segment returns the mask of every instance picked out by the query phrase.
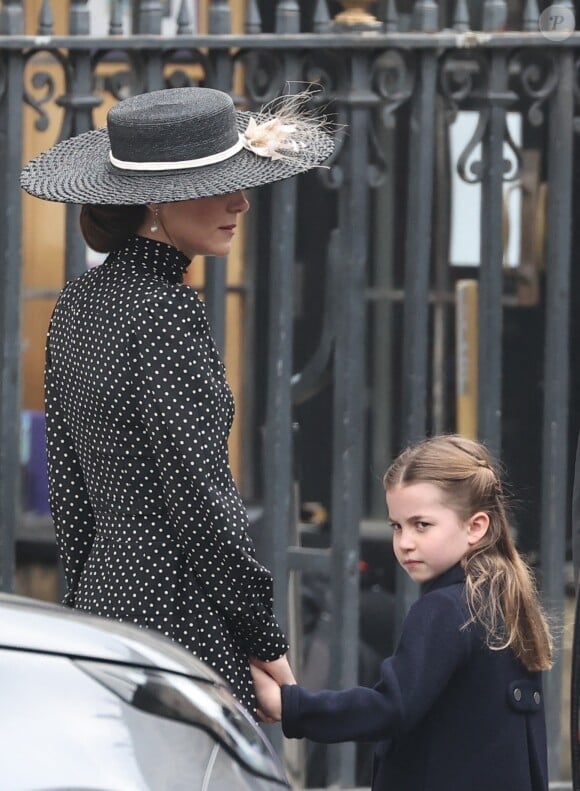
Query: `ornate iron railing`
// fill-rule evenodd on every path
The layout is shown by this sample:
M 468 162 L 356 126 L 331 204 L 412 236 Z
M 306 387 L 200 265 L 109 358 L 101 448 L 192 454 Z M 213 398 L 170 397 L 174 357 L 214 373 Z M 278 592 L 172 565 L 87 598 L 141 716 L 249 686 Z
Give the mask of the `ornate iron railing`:
M 330 109 L 337 123 L 337 149 L 327 169 L 312 177 L 275 185 L 259 200 L 248 242 L 245 292 L 248 338 L 266 332 L 267 345 L 252 347 L 246 357 L 245 494 L 263 505 L 260 550 L 275 576 L 281 621 L 286 623 L 290 570 L 328 573 L 332 593 L 331 686 L 352 685 L 357 677 L 359 582 L 358 566 L 361 526 L 384 518 L 379 475 L 400 446 L 431 431 L 455 430 L 460 395 L 449 382 L 461 340 L 455 330 L 458 274 L 478 284 L 478 336 L 477 433 L 500 455 L 524 441 L 538 451 L 537 500 L 536 537 L 527 548 L 537 550 L 544 600 L 557 619 L 562 616 L 570 470 L 568 403 L 569 394 L 571 221 L 580 35 L 573 32 L 572 3 L 559 2 L 565 13 L 547 15 L 529 0 L 513 30 L 506 29 L 510 9 L 504 0 L 483 0 L 481 4 L 413 2 L 343 2 L 340 16 L 323 0 L 314 0 L 302 16 L 297 0 L 278 0 L 269 33 L 262 28 L 270 6 L 247 0 L 244 34 L 230 34 L 231 9 L 227 0 L 210 1 L 208 34 L 198 34 L 188 1 L 178 3 L 174 34 L 161 36 L 162 2 L 140 2 L 134 16 L 135 32 L 125 31 L 120 2 L 112 2 L 107 36 L 92 36 L 88 0 L 70 0 L 68 35 L 54 35 L 51 2 L 43 3 L 34 35 L 24 35 L 24 2 L 4 0 L 0 8 L 0 327 L 2 377 L 0 383 L 0 579 L 3 590 L 13 588 L 15 526 L 19 518 L 18 491 L 22 285 L 21 196 L 18 179 L 22 163 L 23 106 L 32 108 L 37 129 L 49 127 L 48 107 L 62 107 L 61 139 L 89 129 L 105 94 L 112 98 L 195 81 L 231 92 L 240 105 L 256 107 L 283 92 L 288 81 L 319 84 L 313 103 Z M 328 488 L 329 548 L 305 548 L 296 538 L 296 462 L 313 463 L 295 450 L 293 426 L 302 407 L 326 392 L 325 413 L 320 427 L 317 474 Z M 477 267 L 451 267 L 451 236 L 462 215 L 453 197 L 453 172 L 480 191 Z M 534 245 L 529 220 L 522 223 L 516 267 L 505 267 L 505 185 L 509 180 L 521 187 L 524 217 L 536 216 L 545 224 L 545 247 Z M 505 327 L 537 312 L 538 340 L 530 355 L 540 372 L 536 377 L 506 364 Z M 309 269 L 308 280 L 321 288 L 315 321 L 320 339 L 295 347 L 298 261 Z M 226 261 L 216 260 L 206 270 L 205 297 L 219 347 L 225 343 Z M 561 657 L 547 683 L 551 776 L 559 777 Z M 518 423 L 520 410 L 506 396 L 518 376 L 544 388 L 533 423 Z M 80 273 L 86 252 L 77 228 L 77 209 L 70 207 L 66 227 L 66 279 Z M 354 781 L 354 746 L 346 745 L 331 750 L 328 779 L 346 786 Z M 453 158 L 448 140 L 455 121 L 466 112 L 476 120 Z M 397 625 L 417 593 L 412 584 L 396 575 Z M 541 210 L 540 191 L 527 185 L 548 183 L 545 214 Z M 252 453 L 258 427 L 263 426 L 261 458 Z M 516 141 L 507 120 L 512 113 L 522 133 Z M 267 294 L 250 275 L 257 272 L 265 279 Z M 66 88 L 56 89 L 55 71 Z M 515 352 L 528 349 L 525 336 Z

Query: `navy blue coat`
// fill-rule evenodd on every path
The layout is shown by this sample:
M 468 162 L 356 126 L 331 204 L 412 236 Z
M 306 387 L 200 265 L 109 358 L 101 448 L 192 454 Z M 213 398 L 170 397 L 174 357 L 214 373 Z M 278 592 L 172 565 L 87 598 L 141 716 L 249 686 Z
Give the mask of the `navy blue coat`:
M 541 674 L 528 672 L 509 649 L 493 651 L 486 647 L 480 627 L 462 628 L 468 619 L 463 569 L 457 565 L 426 586 L 420 599 L 410 608 L 396 652 L 382 663 L 380 681 L 375 687 L 313 693 L 297 685 L 282 687 L 282 723 L 285 736 L 327 743 L 346 741 L 377 741 L 372 791 L 547 791 L 548 785 L 546 736 Z

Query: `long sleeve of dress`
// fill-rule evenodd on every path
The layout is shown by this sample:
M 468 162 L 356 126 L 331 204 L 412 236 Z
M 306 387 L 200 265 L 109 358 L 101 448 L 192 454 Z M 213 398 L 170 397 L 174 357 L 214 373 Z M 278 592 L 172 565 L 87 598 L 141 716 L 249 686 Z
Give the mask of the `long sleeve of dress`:
M 296 685 L 282 687 L 283 716 L 282 721 L 285 736 L 293 738 L 306 737 L 314 741 L 329 743 L 344 741 L 378 741 L 409 730 L 423 717 L 443 690 L 456 669 L 467 661 L 474 645 L 470 629 L 461 630 L 465 620 L 465 612 L 443 590 L 422 598 L 413 605 L 406 619 L 402 635 L 394 655 L 383 661 L 380 682 L 373 688 L 357 687 L 342 691 L 322 691 L 314 694 Z
M 196 583 L 246 645 L 248 652 L 266 660 L 278 658 L 288 649 L 273 612 L 273 586 L 270 573 L 256 561 L 253 545 L 247 534 L 247 514 L 230 472 L 227 442 L 233 411 L 231 394 L 225 381 L 223 367 L 211 340 L 204 307 L 191 289 L 181 288 L 170 294 L 152 299 L 143 306 L 135 320 L 134 334 L 138 367 L 135 373 L 139 386 L 139 408 L 149 436 L 152 455 L 157 465 L 174 537 L 178 544 L 188 555 L 195 569 Z
M 65 606 L 74 607 L 79 580 L 93 544 L 95 529 L 95 520 L 77 453 L 64 421 L 61 404 L 61 396 L 53 376 L 50 347 L 50 330 L 49 330 L 46 353 L 45 382 L 45 393 L 47 432 L 47 457 L 49 473 L 49 502 L 55 530 L 56 540 L 60 556 L 63 560 L 67 588 L 63 602 Z

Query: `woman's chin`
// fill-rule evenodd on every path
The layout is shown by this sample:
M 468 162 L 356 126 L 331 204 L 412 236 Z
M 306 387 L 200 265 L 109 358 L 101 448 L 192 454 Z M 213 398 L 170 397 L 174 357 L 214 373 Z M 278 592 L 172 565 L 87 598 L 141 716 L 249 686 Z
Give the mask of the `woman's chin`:
M 222 245 L 216 246 L 209 251 L 205 253 L 206 256 L 217 257 L 225 257 L 230 253 L 231 245 L 230 243 Z

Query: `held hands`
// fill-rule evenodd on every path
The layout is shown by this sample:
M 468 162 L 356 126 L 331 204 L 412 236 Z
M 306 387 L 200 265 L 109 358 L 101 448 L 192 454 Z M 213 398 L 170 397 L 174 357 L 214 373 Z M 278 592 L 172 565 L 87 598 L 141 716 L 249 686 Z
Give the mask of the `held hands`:
M 275 681 L 273 677 L 263 670 L 252 659 L 250 662 L 250 668 L 254 684 L 258 705 L 257 714 L 259 719 L 266 723 L 273 723 L 281 720 L 281 690 L 279 684 Z
M 291 669 L 285 654 L 277 659 L 272 661 L 267 661 L 261 660 L 256 657 L 250 657 L 250 663 L 251 667 L 257 667 L 273 678 L 280 686 L 283 684 L 296 684 L 296 680 Z
M 250 657 L 250 666 L 258 702 L 258 716 L 263 722 L 271 723 L 281 720 L 281 697 L 280 686 L 284 684 L 296 684 L 295 678 L 285 655 L 275 660 L 266 662 L 255 657 Z

